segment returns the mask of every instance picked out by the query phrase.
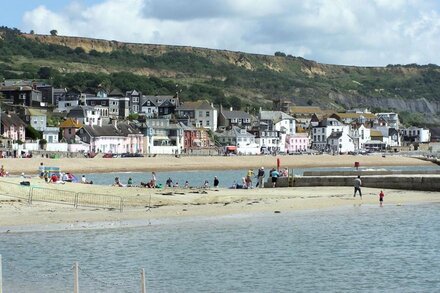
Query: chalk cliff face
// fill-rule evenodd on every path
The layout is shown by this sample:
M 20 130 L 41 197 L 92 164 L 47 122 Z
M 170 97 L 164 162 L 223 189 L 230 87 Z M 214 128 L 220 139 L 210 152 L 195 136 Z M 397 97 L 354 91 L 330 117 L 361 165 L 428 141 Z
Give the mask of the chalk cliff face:
M 126 50 L 134 53 L 156 57 L 172 52 L 183 52 L 206 58 L 211 64 L 229 66 L 249 73 L 250 79 L 255 79 L 255 73 L 263 71 L 272 73 L 274 78 L 284 78 L 286 83 L 294 84 L 281 94 L 274 94 L 276 88 L 268 94 L 267 88 L 258 88 L 258 81 L 254 88 L 249 88 L 243 95 L 250 94 L 268 101 L 277 97 L 284 97 L 291 98 L 293 102 L 299 105 L 304 105 L 312 103 L 323 107 L 339 109 L 361 106 L 399 111 L 418 112 L 426 114 L 436 123 L 440 123 L 440 92 L 436 92 L 440 87 L 440 67 L 435 65 L 421 66 L 416 65 L 375 67 L 360 67 L 323 64 L 297 57 L 288 56 L 284 57 L 252 54 L 222 50 L 217 50 L 185 46 L 174 46 L 130 43 L 75 37 L 37 35 L 23 34 L 25 38 L 48 44 L 62 45 L 74 49 L 79 47 L 88 52 L 93 50 L 110 53 L 119 50 Z M 144 68 L 128 68 L 132 72 L 141 75 L 179 79 L 183 72 L 178 69 Z M 225 81 L 234 74 L 219 72 L 208 75 L 193 73 L 191 78 L 199 78 L 204 81 L 209 80 Z M 104 72 L 113 72 L 118 69 L 107 67 L 88 67 L 84 65 L 80 70 L 98 70 Z M 223 88 L 226 94 L 235 95 L 241 91 L 229 92 L 230 88 Z M 422 84 L 422 90 L 413 88 Z M 66 73 L 73 69 L 62 68 Z

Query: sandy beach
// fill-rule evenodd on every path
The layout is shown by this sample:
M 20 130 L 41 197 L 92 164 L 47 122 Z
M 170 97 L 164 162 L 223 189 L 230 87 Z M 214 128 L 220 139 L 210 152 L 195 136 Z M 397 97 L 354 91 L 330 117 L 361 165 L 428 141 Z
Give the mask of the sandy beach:
M 276 166 L 276 156 L 257 156 L 255 157 L 176 157 L 92 159 L 1 159 L 5 169 L 12 174 L 18 174 L 22 172 L 33 175 L 29 180 L 33 186 L 37 186 L 54 189 L 55 193 L 62 190 L 95 194 L 105 194 L 121 196 L 125 205 L 123 211 L 81 207 L 34 201 L 31 206 L 23 200 L 0 195 L 0 232 L 14 231 L 20 228 L 37 225 L 43 230 L 58 224 L 61 229 L 78 229 L 120 227 L 127 224 L 131 221 L 145 223 L 154 220 L 182 217 L 215 217 L 240 214 L 285 212 L 295 210 L 316 210 L 328 208 L 368 205 L 379 205 L 378 196 L 380 190 L 372 188 L 363 188 L 364 199 L 352 198 L 352 187 L 310 187 L 253 189 L 249 190 L 219 189 L 153 189 L 133 187 L 128 188 L 72 183 L 63 185 L 47 184 L 35 175 L 41 161 L 47 166 L 59 166 L 64 171 L 88 173 L 98 172 L 168 170 L 219 170 L 267 167 Z M 280 156 L 282 167 L 352 167 L 355 161 L 360 162 L 361 166 L 428 165 L 432 163 L 412 158 L 395 156 L 314 156 Z M 440 202 L 440 192 L 407 191 L 399 190 L 385 190 L 385 205 L 398 205 Z M 8 188 L 5 181 L 17 183 L 23 179 L 12 176 L 0 179 L 4 188 Z
M 276 166 L 276 158 L 280 159 L 282 167 L 294 168 L 321 167 L 353 167 L 355 162 L 359 162 L 361 167 L 376 166 L 403 166 L 426 165 L 433 165 L 433 163 L 414 158 L 399 156 L 389 156 L 383 157 L 379 155 L 358 156 L 344 155 L 333 156 L 329 155 L 286 155 L 282 156 L 195 156 L 187 157 L 183 156 L 179 158 L 172 156 L 165 156 L 134 158 L 100 158 L 96 157 L 92 159 L 82 158 L 73 158 L 51 159 L 46 158 L 6 159 L 0 159 L 1 163 L 10 174 L 20 174 L 23 172 L 30 175 L 36 174 L 41 161 L 46 166 L 56 166 L 61 168 L 63 172 L 84 173 L 107 172 L 161 171 L 180 170 L 221 170 L 236 169 L 259 168 L 260 166 L 271 167 Z
M 15 198 L 0 196 L 0 232 L 20 230 L 24 227 L 39 225 L 39 229 L 51 229 L 49 225 L 58 224 L 63 229 L 108 228 L 112 227 L 131 226 L 129 221 L 140 222 L 146 224 L 154 220 L 181 217 L 215 217 L 238 214 L 287 212 L 297 210 L 318 210 L 327 208 L 348 207 L 366 205 L 374 205 L 379 208 L 378 194 L 381 190 L 370 188 L 363 188 L 363 199 L 352 197 L 352 187 L 313 187 L 239 190 L 227 189 L 210 189 L 206 190 L 192 189 L 164 189 L 124 188 L 70 183 L 65 185 L 49 186 L 61 190 L 73 190 L 77 192 L 83 191 L 119 195 L 124 198 L 124 208 L 123 212 L 111 210 L 80 207 L 76 208 L 66 205 L 37 202 L 30 205 Z M 417 203 L 440 203 L 440 192 L 432 192 L 393 190 L 385 190 L 385 200 L 384 209 L 388 205 L 403 205 Z M 47 184 L 36 178 L 31 180 L 32 184 Z

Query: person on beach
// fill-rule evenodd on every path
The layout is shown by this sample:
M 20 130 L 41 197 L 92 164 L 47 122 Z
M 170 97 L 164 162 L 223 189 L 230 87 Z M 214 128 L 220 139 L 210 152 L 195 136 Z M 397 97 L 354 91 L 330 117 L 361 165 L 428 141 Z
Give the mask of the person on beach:
M 44 171 L 43 177 L 46 183 L 49 183 L 49 173 L 46 171 Z
M 214 188 L 217 188 L 219 184 L 219 180 L 217 176 L 215 176 L 214 179 L 213 184 Z
M 168 187 L 172 187 L 173 186 L 173 182 L 171 178 L 169 177 L 166 181 L 166 186 Z
M 358 176 L 354 181 L 354 193 L 353 197 L 355 197 L 357 192 L 359 192 L 359 195 L 362 200 L 362 195 L 361 188 L 362 182 L 360 178 L 360 175 L 358 175 Z
M 87 184 L 86 176 L 84 175 L 82 175 L 81 179 L 81 183 L 86 184 Z
M 258 181 L 256 187 L 263 188 L 264 188 L 264 179 L 265 173 L 263 165 L 258 171 L 257 175 Z
M 210 181 L 206 180 L 204 182 L 203 188 L 209 188 L 209 182 Z
M 43 162 L 41 162 L 39 168 L 39 175 L 42 180 L 44 177 L 44 166 Z
M 123 187 L 122 183 L 120 181 L 119 177 L 115 177 L 113 186 L 122 187 Z
M 189 188 L 189 182 L 187 181 L 185 181 L 184 188 Z
M 2 177 L 6 175 L 5 169 L 3 165 L 1 165 L 0 172 L 0 176 Z
M 173 186 L 173 188 L 178 188 L 179 187 L 179 183 L 177 181 Z
M 254 175 L 254 173 L 252 169 L 249 169 L 246 176 L 246 184 L 247 188 L 252 188 L 252 178 Z
M 152 172 L 152 180 L 151 178 L 150 184 L 151 188 L 156 188 L 156 184 L 157 180 L 156 173 L 154 172 Z
M 131 177 L 130 176 L 127 182 L 127 187 L 132 187 L 133 183 L 133 181 Z
M 379 194 L 380 207 L 384 206 L 383 205 L 383 203 L 384 193 L 382 189 L 381 192 Z
M 277 182 L 279 175 L 278 171 L 275 168 L 271 173 L 272 183 L 272 187 L 275 188 L 277 184 Z

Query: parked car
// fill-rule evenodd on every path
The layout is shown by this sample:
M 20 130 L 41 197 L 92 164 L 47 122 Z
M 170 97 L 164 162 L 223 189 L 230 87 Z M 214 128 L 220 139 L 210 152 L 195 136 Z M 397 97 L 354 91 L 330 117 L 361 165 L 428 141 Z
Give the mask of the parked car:
M 103 156 L 103 158 L 113 158 L 114 156 L 114 154 L 110 153 L 105 153 Z
M 132 157 L 144 157 L 144 155 L 139 153 L 125 153 L 121 154 L 121 157 L 125 158 Z

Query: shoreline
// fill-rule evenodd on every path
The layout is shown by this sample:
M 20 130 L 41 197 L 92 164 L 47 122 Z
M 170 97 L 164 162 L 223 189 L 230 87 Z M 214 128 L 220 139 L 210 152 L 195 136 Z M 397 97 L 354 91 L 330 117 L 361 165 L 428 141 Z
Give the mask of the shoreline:
M 35 202 L 31 205 L 10 197 L 0 196 L 0 234 L 4 233 L 46 231 L 57 231 L 126 228 L 177 222 L 186 221 L 194 221 L 202 219 L 217 219 L 223 217 L 251 217 L 257 214 L 263 214 L 286 213 L 300 211 L 306 211 L 315 213 L 319 215 L 321 211 L 363 206 L 380 208 L 378 198 L 379 189 L 371 188 L 363 188 L 364 196 L 362 200 L 357 197 L 353 199 L 351 187 L 300 187 L 294 188 L 240 190 L 208 190 L 208 194 L 191 194 L 168 196 L 152 193 L 152 206 L 148 208 L 148 195 L 125 197 L 129 204 L 122 212 L 91 208 L 76 208 L 66 205 L 41 202 Z M 394 190 L 385 190 L 385 198 L 384 207 L 414 204 L 421 204 L 440 203 L 440 192 L 429 192 Z
M 267 167 L 276 167 L 278 157 L 281 163 L 281 167 L 294 168 L 335 167 L 349 167 L 354 168 L 354 162 L 359 162 L 361 167 L 400 166 L 437 166 L 434 163 L 420 159 L 396 155 L 383 157 L 379 155 L 358 156 L 348 155 L 339 155 L 335 156 L 327 155 L 284 155 L 280 156 L 191 156 L 177 158 L 173 156 L 165 156 L 134 158 L 95 158 L 91 159 L 85 158 L 63 158 L 59 159 L 37 158 L 12 158 L 0 159 L 0 164 L 4 165 L 5 170 L 12 175 L 18 175 L 23 172 L 28 175 L 37 174 L 41 162 L 46 166 L 55 166 L 60 167 L 63 172 L 82 173 L 90 173 L 131 172 L 172 171 L 207 170 L 223 170 L 257 168 L 262 166 Z

